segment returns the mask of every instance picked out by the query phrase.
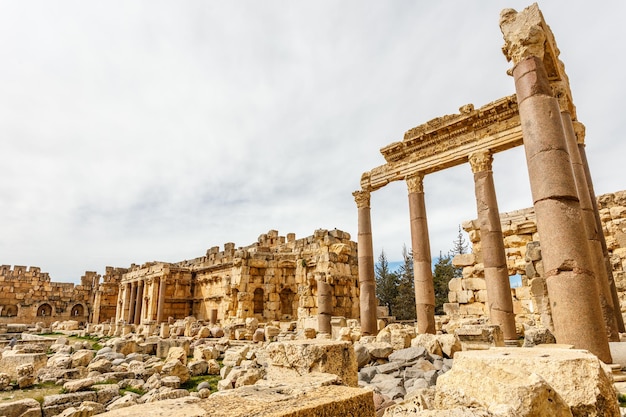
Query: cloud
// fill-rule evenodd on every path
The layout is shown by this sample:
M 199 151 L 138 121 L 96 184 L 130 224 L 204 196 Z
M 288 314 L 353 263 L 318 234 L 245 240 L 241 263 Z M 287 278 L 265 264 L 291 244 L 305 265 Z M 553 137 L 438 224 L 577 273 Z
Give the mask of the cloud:
M 0 17 L 0 50 L 4 63 L 0 68 L 0 128 L 3 180 L 0 184 L 0 263 L 39 266 L 57 281 L 77 281 L 86 269 L 103 272 L 105 265 L 122 266 L 153 260 L 177 261 L 203 255 L 206 248 L 232 242 L 244 247 L 272 228 L 304 238 L 318 228 L 337 228 L 350 232 L 356 241 L 356 206 L 350 193 L 358 188 L 361 174 L 385 162 L 378 149 L 402 138 L 404 131 L 473 102 L 477 107 L 514 92 L 513 80 L 505 74 L 509 65 L 499 50 L 503 41 L 498 27 L 499 1 L 471 1 L 458 4 L 366 1 L 285 3 L 277 1 L 210 2 L 192 1 L 179 4 L 155 1 L 88 3 L 64 0 L 56 2 L 2 2 Z M 619 111 L 625 87 L 618 79 L 623 57 L 616 53 L 626 30 L 618 20 L 625 6 L 616 2 L 608 14 L 604 6 L 573 2 L 566 9 L 549 3 L 541 7 L 557 38 L 570 79 L 579 117 L 587 125 L 589 157 L 597 193 L 625 188 L 618 170 L 625 147 L 620 134 L 625 127 Z M 450 249 L 460 222 L 476 216 L 470 167 L 462 166 L 425 177 L 426 200 L 433 255 Z M 391 260 L 400 258 L 402 245 L 410 245 L 406 185 L 397 182 L 372 195 L 373 235 L 376 255 L 383 247 Z M 523 151 L 518 149 L 495 155 L 494 170 L 500 209 L 507 212 L 531 204 Z M 518 10 L 528 4 L 515 1 Z

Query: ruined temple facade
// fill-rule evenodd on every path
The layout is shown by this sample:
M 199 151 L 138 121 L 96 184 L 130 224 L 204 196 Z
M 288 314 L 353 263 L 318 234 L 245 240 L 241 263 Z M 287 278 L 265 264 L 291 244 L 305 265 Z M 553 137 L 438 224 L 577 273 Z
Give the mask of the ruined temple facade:
M 39 322 L 47 324 L 61 320 L 74 320 L 84 323 L 88 321 L 91 308 L 93 288 L 99 277 L 95 272 L 87 272 L 81 279 L 80 285 L 65 283 L 52 282 L 48 273 L 44 272 L 38 267 L 34 267 L 2 265 L 0 269 L 0 324 L 13 323 L 34 323 Z
M 542 325 L 553 330 L 552 316 L 545 279 L 545 271 L 541 249 L 541 239 L 537 229 L 535 211 L 533 207 L 500 214 L 509 277 L 518 275 L 522 285 L 512 289 L 513 304 L 518 328 L 525 324 L 530 325 Z M 484 272 L 484 255 L 480 228 L 477 220 L 464 222 L 463 227 L 467 233 L 472 244 L 472 253 L 458 255 L 452 260 L 455 265 L 463 268 L 463 277 L 451 279 L 449 285 L 449 303 L 443 306 L 447 315 L 453 318 L 476 318 L 486 316 L 489 309 Z M 618 295 L 621 313 L 626 312 L 626 190 L 602 195 L 597 198 L 597 204 L 607 247 L 610 268 Z
M 264 322 L 275 320 L 288 321 L 304 320 L 319 314 L 318 288 L 330 291 L 329 315 L 350 318 L 359 318 L 359 297 L 356 243 L 351 241 L 349 233 L 336 230 L 318 230 L 311 236 L 297 240 L 294 233 L 283 237 L 273 230 L 260 236 L 255 244 L 235 249 L 234 243 L 226 243 L 221 251 L 219 247 L 210 248 L 204 256 L 175 263 L 152 262 L 139 266 L 133 265 L 121 278 L 117 294 L 115 320 L 133 324 L 150 324 L 192 316 L 199 320 L 226 323 L 252 317 Z

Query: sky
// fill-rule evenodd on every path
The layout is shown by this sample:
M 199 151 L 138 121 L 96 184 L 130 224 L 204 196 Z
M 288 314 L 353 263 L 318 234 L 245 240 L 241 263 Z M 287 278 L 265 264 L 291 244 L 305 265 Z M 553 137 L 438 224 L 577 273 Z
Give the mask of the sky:
M 230 242 L 247 247 L 271 229 L 303 239 L 318 229 L 342 229 L 357 240 L 357 209 L 351 192 L 360 189 L 360 174 L 385 163 L 379 149 L 402 138 L 405 131 L 439 116 L 457 113 L 460 106 L 471 103 L 478 107 L 515 92 L 512 78 L 505 74 L 510 67 L 501 51 L 503 40 L 498 24 L 500 11 L 507 6 L 521 11 L 529 2 L 485 0 L 419 2 L 407 0 L 301 1 L 34 1 L 0 0 L 0 264 L 38 266 L 58 282 L 78 282 L 86 270 L 104 273 L 106 266 L 126 267 L 150 261 L 176 262 L 204 255 L 208 248 Z M 593 2 L 540 2 L 540 7 L 557 40 L 569 79 L 579 118 L 587 127 L 587 152 L 597 195 L 626 188 L 623 102 L 626 86 L 623 80 L 626 1 Z M 424 181 L 432 256 L 451 249 L 461 222 L 477 217 L 470 165 L 464 165 L 426 176 Z M 383 250 L 390 261 L 401 259 L 402 245 L 411 246 L 406 183 L 396 182 L 371 194 L 371 214 L 375 257 Z M 523 148 L 496 154 L 493 168 L 500 211 L 505 212 L 532 205 Z

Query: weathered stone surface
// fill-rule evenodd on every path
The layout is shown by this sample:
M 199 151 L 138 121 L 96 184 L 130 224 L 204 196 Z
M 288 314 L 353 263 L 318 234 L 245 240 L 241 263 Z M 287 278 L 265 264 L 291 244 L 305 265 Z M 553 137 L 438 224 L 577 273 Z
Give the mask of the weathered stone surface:
M 45 353 L 31 353 L 17 354 L 12 351 L 3 351 L 0 360 L 0 372 L 10 375 L 12 380 L 16 380 L 21 375 L 18 375 L 18 368 L 25 365 L 33 366 L 32 367 L 34 373 L 46 366 L 48 360 Z
M 507 395 L 512 397 L 514 391 L 525 388 L 516 386 L 518 381 L 528 380 L 528 387 L 533 386 L 538 388 L 538 393 L 542 391 L 541 385 L 535 377 L 531 378 L 523 374 L 537 374 L 569 406 L 574 417 L 593 416 L 619 417 L 619 410 L 611 378 L 605 365 L 600 362 L 596 356 L 582 350 L 551 348 L 495 348 L 483 351 L 459 352 L 455 357 L 453 369 L 439 378 L 438 389 L 445 386 L 456 375 L 466 374 L 450 384 L 449 397 L 446 393 L 441 395 L 441 404 L 448 404 L 452 397 L 462 395 L 455 390 L 464 391 L 466 398 L 471 390 L 475 388 L 477 397 L 483 396 L 481 401 L 492 402 L 496 395 L 503 394 L 502 401 L 508 404 L 505 400 Z M 506 373 L 510 373 L 510 392 L 505 395 L 506 382 L 496 382 Z M 480 377 L 489 369 L 494 369 L 484 376 L 492 379 L 483 381 Z M 488 393 L 492 383 L 494 391 L 490 398 Z M 557 404 L 554 398 L 552 404 Z M 459 388 L 454 388 L 457 383 Z
M 66 382 L 63 386 L 63 388 L 67 393 L 71 393 L 79 391 L 83 391 L 88 390 L 91 386 L 95 384 L 95 380 L 92 378 L 86 378 L 82 379 L 74 380 Z
M 330 373 L 339 376 L 345 385 L 352 386 L 357 386 L 357 365 L 354 350 L 350 342 L 319 340 L 296 340 L 298 341 L 276 342 L 268 345 L 267 350 L 269 365 L 267 369 L 268 377 L 278 380 L 286 375 L 297 376 L 302 376 L 312 372 Z
M 0 403 L 0 415 L 8 417 L 41 417 L 42 413 L 41 406 L 39 402 L 33 399 L 21 399 L 23 400 L 14 401 L 10 402 Z

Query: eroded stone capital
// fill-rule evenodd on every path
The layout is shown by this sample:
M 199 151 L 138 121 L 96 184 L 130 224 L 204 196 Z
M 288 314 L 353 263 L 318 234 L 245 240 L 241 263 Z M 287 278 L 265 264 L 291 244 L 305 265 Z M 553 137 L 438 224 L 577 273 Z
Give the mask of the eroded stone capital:
M 470 154 L 468 159 L 473 173 L 488 171 L 492 170 L 493 157 L 491 152 L 487 150 L 483 150 Z
M 586 128 L 584 124 L 578 121 L 573 121 L 573 125 L 575 134 L 577 139 L 577 143 L 582 145 L 586 144 L 585 143 Z
M 407 185 L 409 193 L 424 193 L 423 186 L 423 181 L 424 175 L 420 173 L 410 175 L 405 178 Z
M 536 4 L 533 4 L 522 11 L 518 12 L 513 9 L 503 9 L 500 15 L 500 28 L 504 38 L 505 43 L 502 50 L 508 61 L 512 61 L 514 65 L 531 56 L 535 56 L 542 60 L 544 59 L 546 35 L 542 24 L 543 18 Z
M 370 197 L 371 193 L 369 191 L 365 190 L 359 190 L 361 191 L 356 191 L 352 193 L 353 195 L 358 208 L 369 208 L 370 206 Z

